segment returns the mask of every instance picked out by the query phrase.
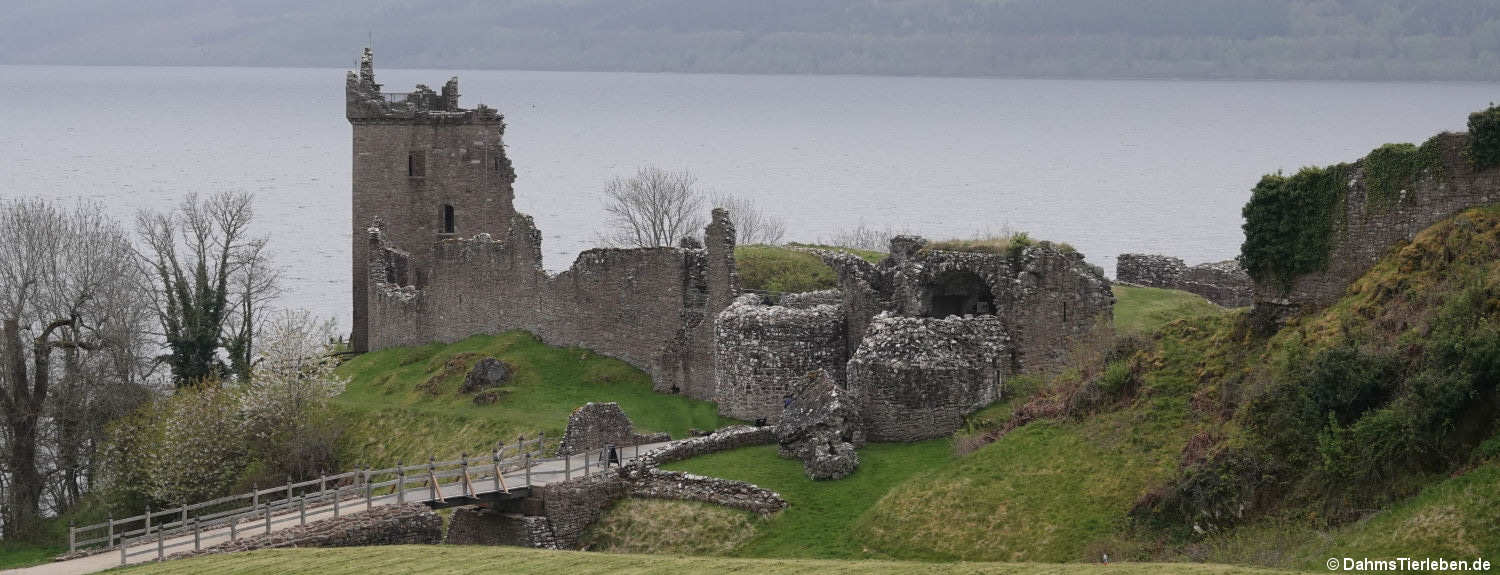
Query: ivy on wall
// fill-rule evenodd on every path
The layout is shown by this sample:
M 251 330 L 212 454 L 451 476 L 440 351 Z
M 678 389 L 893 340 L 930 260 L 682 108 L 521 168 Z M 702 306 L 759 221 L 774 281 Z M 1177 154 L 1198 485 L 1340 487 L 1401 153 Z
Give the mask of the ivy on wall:
M 1323 269 L 1327 263 L 1334 231 L 1345 194 L 1345 184 L 1350 168 L 1346 163 L 1324 168 L 1308 167 L 1289 177 L 1278 173 L 1264 176 L 1253 190 L 1251 198 L 1242 211 L 1245 221 L 1243 228 L 1245 239 L 1239 260 L 1255 281 L 1279 286 L 1288 291 L 1297 276 Z
M 1468 154 L 1476 169 L 1484 169 L 1500 165 L 1500 108 L 1492 104 L 1487 109 L 1470 114 L 1468 121 Z

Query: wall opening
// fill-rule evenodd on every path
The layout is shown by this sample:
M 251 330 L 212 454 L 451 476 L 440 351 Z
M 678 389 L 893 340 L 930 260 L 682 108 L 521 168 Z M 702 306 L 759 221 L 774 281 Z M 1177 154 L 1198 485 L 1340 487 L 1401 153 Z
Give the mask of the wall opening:
M 946 317 L 950 315 L 994 315 L 996 311 L 991 290 L 987 283 L 979 275 L 968 271 L 956 270 L 942 273 L 924 286 L 926 316 L 931 317 Z
M 456 233 L 455 215 L 455 211 L 453 206 L 449 204 L 444 204 L 442 211 L 442 233 L 448 234 L 452 234 Z
M 425 177 L 425 151 L 410 151 L 408 157 L 408 177 L 417 178 Z

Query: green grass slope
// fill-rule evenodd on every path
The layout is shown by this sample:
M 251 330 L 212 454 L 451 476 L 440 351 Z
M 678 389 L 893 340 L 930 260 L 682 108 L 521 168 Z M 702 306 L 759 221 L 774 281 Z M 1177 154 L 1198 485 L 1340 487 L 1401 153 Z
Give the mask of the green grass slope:
M 1059 575 L 1074 573 L 1108 575 L 1182 574 L 1187 575 L 1250 575 L 1288 572 L 1219 565 L 1145 564 L 1075 565 L 962 563 L 956 564 L 934 564 L 886 561 L 785 560 L 636 555 L 537 550 L 509 547 L 447 546 L 394 546 L 321 549 L 277 549 L 209 556 L 144 565 L 121 571 L 134 575 L 225 575 L 242 574 L 375 575 L 392 573 L 413 574 L 486 574 L 498 572 L 520 575 L 541 574 L 605 574 L 609 575 L 754 573 L 764 575 L 814 574 L 819 575 Z
M 475 336 L 456 343 L 384 350 L 360 355 L 341 366 L 339 372 L 352 378 L 349 386 L 334 402 L 347 426 L 339 448 L 344 465 L 391 465 L 400 459 L 410 463 L 435 455 L 441 459 L 459 454 L 487 452 L 498 441 L 513 442 L 517 436 L 534 437 L 539 431 L 558 438 L 572 410 L 588 402 L 618 402 L 640 430 L 669 432 L 674 437 L 685 437 L 690 427 L 712 429 L 732 422 L 719 416 L 713 403 L 653 392 L 648 375 L 623 362 L 582 349 L 550 347 L 528 333 L 516 331 L 494 336 Z M 464 377 L 473 364 L 484 357 L 496 357 L 511 366 L 514 376 L 493 405 L 475 405 L 471 395 L 458 393 Z
M 1090 385 L 1107 385 L 1113 372 L 1132 373 L 1133 386 L 1110 405 L 1055 410 L 1002 436 L 994 443 L 896 486 L 858 522 L 855 540 L 894 558 L 1024 561 L 1092 561 L 1105 552 L 1116 558 L 1247 563 L 1299 569 L 1322 569 L 1328 557 L 1424 556 L 1468 559 L 1500 553 L 1500 433 L 1491 406 L 1496 402 L 1490 361 L 1500 332 L 1500 208 L 1469 211 L 1422 232 L 1413 242 L 1395 247 L 1333 307 L 1295 321 L 1271 338 L 1253 336 L 1243 311 L 1206 308 L 1187 294 L 1117 287 L 1116 327 L 1146 335 L 1144 348 L 1094 371 L 1098 378 L 1079 382 L 1076 369 L 1038 385 L 1037 398 L 1063 398 Z M 1206 536 L 1187 528 L 1210 516 L 1149 515 L 1175 497 L 1177 505 L 1243 504 L 1244 517 L 1213 515 Z M 1368 401 L 1338 426 L 1329 423 L 1332 411 L 1291 412 L 1278 396 L 1300 401 Z M 1366 449 L 1389 449 L 1425 458 L 1419 467 L 1394 458 L 1383 465 L 1363 463 Z M 1269 471 L 1242 473 L 1224 456 L 1248 452 Z M 1328 428 L 1294 436 L 1287 430 L 1310 424 Z M 1285 423 L 1266 425 L 1267 413 L 1290 413 Z M 1168 527 L 1142 519 L 1166 516 Z M 1350 513 L 1350 502 L 1374 505 Z M 1255 484 L 1254 499 L 1240 489 Z M 1365 385 L 1355 377 L 1382 378 Z
M 845 559 L 879 556 L 856 537 L 854 527 L 860 516 L 883 495 L 911 475 L 941 465 L 951 458 L 951 446 L 945 439 L 911 444 L 870 444 L 859 450 L 860 466 L 852 476 L 836 481 L 813 481 L 806 478 L 801 461 L 779 458 L 776 446 L 758 446 L 714 454 L 668 465 L 668 469 L 750 482 L 780 493 L 790 506 L 758 527 L 754 536 L 729 554 L 744 557 L 787 557 Z
M 1116 332 L 1130 334 L 1149 333 L 1175 320 L 1205 315 L 1223 314 L 1225 309 L 1195 294 L 1177 290 L 1119 285 L 1113 285 L 1112 290 L 1116 298 L 1113 315 Z

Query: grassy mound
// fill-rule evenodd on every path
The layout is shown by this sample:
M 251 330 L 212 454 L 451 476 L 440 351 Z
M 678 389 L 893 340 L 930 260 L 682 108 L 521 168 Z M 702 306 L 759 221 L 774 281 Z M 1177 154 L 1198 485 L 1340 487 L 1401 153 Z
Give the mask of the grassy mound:
M 757 514 L 705 503 L 669 500 L 625 499 L 612 506 L 603 517 L 585 532 L 580 542 L 582 549 L 615 553 L 641 553 L 708 556 L 727 554 L 753 536 L 763 520 Z
M 837 481 L 816 482 L 806 478 L 801 461 L 782 459 L 777 455 L 775 446 L 752 447 L 714 454 L 668 465 L 668 469 L 750 482 L 779 493 L 791 505 L 759 528 L 755 536 L 730 554 L 743 557 L 858 558 L 879 556 L 855 536 L 854 525 L 865 511 L 894 486 L 916 473 L 939 466 L 951 458 L 951 449 L 947 440 L 935 440 L 914 444 L 871 444 L 860 450 L 860 466 L 853 476 Z
M 817 256 L 794 248 L 813 248 L 847 252 L 874 263 L 881 261 L 887 254 L 873 251 L 814 244 L 789 244 L 785 246 L 759 245 L 745 245 L 736 247 L 735 252 L 736 263 L 743 288 L 753 290 L 794 293 L 838 288 L 838 275 Z
M 1112 564 L 1108 565 L 988 564 L 932 564 L 886 561 L 779 560 L 613 554 L 538 550 L 508 547 L 450 546 L 391 546 L 320 549 L 281 549 L 217 555 L 145 565 L 128 569 L 126 573 L 145 575 L 191 574 L 251 574 L 366 575 L 373 573 L 444 574 L 489 574 L 499 569 L 512 574 L 578 574 L 627 575 L 651 573 L 697 574 L 748 573 L 771 575 L 803 574 L 894 575 L 1060 575 L 1064 574 L 1139 575 L 1167 573 L 1190 575 L 1246 575 L 1284 572 L 1219 565 Z
M 364 465 L 387 466 L 401 460 L 412 463 L 436 454 L 440 459 L 461 453 L 486 453 L 498 441 L 514 441 L 517 436 L 533 437 L 539 432 L 560 437 L 570 411 L 587 402 L 618 402 L 638 428 L 683 437 L 691 427 L 712 429 L 732 422 L 718 416 L 714 403 L 652 392 L 649 376 L 626 363 L 582 349 L 550 347 L 528 333 L 516 331 L 494 336 L 475 336 L 456 343 L 384 350 L 358 356 L 339 368 L 352 381 L 334 402 L 347 426 L 340 448 L 341 461 L 348 466 Z M 484 357 L 496 357 L 512 368 L 512 381 L 501 389 L 496 404 L 476 406 L 471 395 L 458 392 L 465 375 L 473 364 Z
M 1195 294 L 1177 290 L 1115 285 L 1111 288 L 1116 298 L 1113 311 L 1114 325 L 1117 332 L 1135 334 L 1152 332 L 1175 320 L 1204 315 L 1223 314 L 1225 309 Z

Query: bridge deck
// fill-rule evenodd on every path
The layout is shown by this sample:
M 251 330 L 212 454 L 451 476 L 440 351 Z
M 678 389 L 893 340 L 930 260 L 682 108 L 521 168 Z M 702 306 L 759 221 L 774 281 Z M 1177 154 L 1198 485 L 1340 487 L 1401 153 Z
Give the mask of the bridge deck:
M 362 511 L 368 507 L 392 505 L 398 502 L 427 504 L 435 509 L 482 503 L 489 500 L 523 497 L 530 492 L 529 487 L 561 482 L 566 474 L 570 479 L 583 476 L 585 456 L 581 454 L 564 459 L 545 460 L 531 466 L 528 483 L 525 469 L 504 474 L 505 483 L 512 493 L 496 490 L 492 479 L 488 478 L 474 482 L 475 496 L 467 496 L 461 484 L 442 485 L 440 498 L 435 496 L 429 487 L 406 488 L 399 497 L 396 493 L 375 496 L 367 501 L 362 493 L 342 498 L 338 503 L 340 516 Z M 74 575 L 97 572 L 121 566 L 121 551 L 116 548 L 95 555 L 25 568 L 3 571 L 0 575 Z M 127 548 L 126 565 L 156 561 L 157 538 L 132 543 Z M 269 530 L 273 532 L 302 525 L 302 514 L 298 509 L 271 514 Z M 201 549 L 230 541 L 230 527 L 220 527 L 200 530 L 198 543 Z M 166 536 L 160 542 L 166 556 L 193 548 L 193 534 Z M 266 520 L 260 519 L 241 522 L 236 529 L 238 538 L 259 536 L 267 532 Z M 335 504 L 329 503 L 306 507 L 306 522 L 334 518 Z M 638 455 L 674 442 L 665 442 L 621 448 L 621 463 L 633 461 Z M 589 459 L 591 475 L 603 470 L 596 456 Z

